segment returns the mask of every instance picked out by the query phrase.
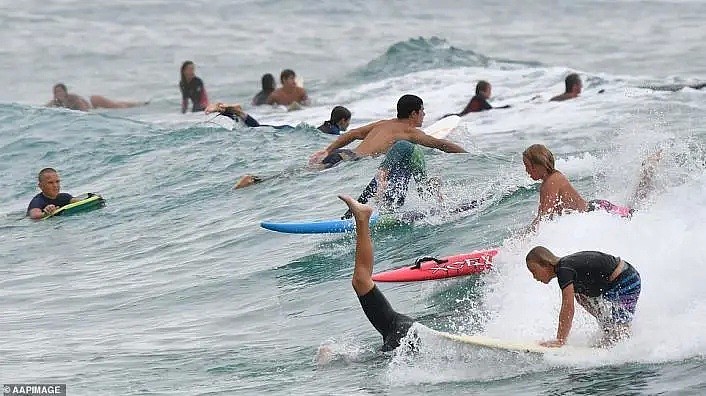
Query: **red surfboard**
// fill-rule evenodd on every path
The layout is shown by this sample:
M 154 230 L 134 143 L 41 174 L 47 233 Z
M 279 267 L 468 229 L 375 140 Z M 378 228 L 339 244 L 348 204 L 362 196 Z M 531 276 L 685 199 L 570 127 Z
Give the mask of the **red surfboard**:
M 481 273 L 491 268 L 491 263 L 494 257 L 498 253 L 498 249 L 489 249 L 476 251 L 469 253 L 446 257 L 439 259 L 431 257 L 426 257 L 418 259 L 415 265 L 390 270 L 378 273 L 372 276 L 373 281 L 382 282 L 410 282 L 442 279 Z

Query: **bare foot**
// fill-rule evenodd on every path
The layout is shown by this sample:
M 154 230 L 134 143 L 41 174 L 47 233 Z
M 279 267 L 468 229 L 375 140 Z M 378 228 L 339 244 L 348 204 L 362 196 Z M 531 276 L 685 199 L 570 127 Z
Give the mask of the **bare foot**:
M 259 182 L 263 180 L 260 177 L 256 176 L 249 175 L 245 175 L 238 181 L 234 187 L 234 189 L 237 189 L 246 187 Z
M 373 213 L 373 208 L 368 205 L 360 203 L 355 200 L 351 197 L 347 195 L 338 195 L 339 199 L 343 200 L 347 205 L 355 218 L 358 220 L 368 221 Z

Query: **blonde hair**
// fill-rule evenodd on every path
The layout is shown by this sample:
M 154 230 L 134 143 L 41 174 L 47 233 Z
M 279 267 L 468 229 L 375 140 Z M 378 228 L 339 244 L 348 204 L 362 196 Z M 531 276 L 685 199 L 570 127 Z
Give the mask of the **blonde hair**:
M 553 267 L 559 259 L 559 257 L 555 256 L 551 251 L 546 248 L 542 246 L 536 246 L 530 250 L 526 257 L 526 263 L 534 262 L 544 267 L 552 266 Z
M 550 174 L 556 171 L 555 167 L 555 162 L 554 157 L 551 151 L 545 146 L 541 144 L 533 144 L 526 149 L 523 153 L 523 158 L 526 158 L 531 164 L 543 166 Z

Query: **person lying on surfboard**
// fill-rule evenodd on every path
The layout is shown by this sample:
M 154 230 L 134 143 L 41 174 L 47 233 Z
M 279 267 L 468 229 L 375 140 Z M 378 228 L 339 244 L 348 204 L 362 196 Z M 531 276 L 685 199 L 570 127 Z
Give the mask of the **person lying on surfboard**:
M 58 172 L 52 168 L 43 168 L 38 175 L 38 185 L 41 192 L 34 197 L 29 204 L 27 210 L 27 215 L 33 219 L 40 219 L 46 214 L 51 214 L 61 207 L 71 203 L 78 202 L 81 198 L 76 198 L 69 194 L 60 192 L 60 178 Z
M 554 156 L 548 148 L 540 144 L 533 144 L 523 152 L 523 162 L 527 173 L 534 180 L 542 180 L 540 188 L 540 201 L 537 215 L 531 224 L 529 229 L 534 229 L 541 219 L 547 217 L 551 219 L 555 215 L 560 215 L 566 211 L 585 212 L 601 209 L 625 217 L 631 217 L 633 209 L 616 205 L 606 200 L 599 200 L 586 201 L 571 184 L 563 173 L 555 169 Z
M 542 246 L 535 246 L 526 256 L 527 267 L 537 281 L 548 284 L 555 276 L 562 291 L 562 301 L 556 338 L 540 344 L 547 347 L 560 347 L 565 344 L 570 332 L 574 315 L 574 300 L 580 304 L 586 311 L 597 319 L 601 327 L 603 335 L 598 345 L 605 347 L 611 346 L 622 339 L 629 337 L 631 324 L 641 290 L 641 279 L 636 269 L 626 261 L 618 257 L 595 251 L 584 251 L 558 258 L 549 250 Z
M 475 94 L 463 110 L 459 113 L 452 113 L 444 115 L 443 118 L 453 115 L 457 115 L 461 117 L 472 112 L 480 112 L 492 109 L 494 108 L 487 100 L 491 98 L 492 87 L 489 82 L 482 80 L 476 84 L 475 90 Z M 500 109 L 510 108 L 509 104 L 504 106 L 495 108 Z
M 335 106 L 332 110 L 331 115 L 329 120 L 323 122 L 317 129 L 322 132 L 327 134 L 338 135 L 346 131 L 350 123 L 352 115 L 350 110 L 345 107 L 341 106 Z

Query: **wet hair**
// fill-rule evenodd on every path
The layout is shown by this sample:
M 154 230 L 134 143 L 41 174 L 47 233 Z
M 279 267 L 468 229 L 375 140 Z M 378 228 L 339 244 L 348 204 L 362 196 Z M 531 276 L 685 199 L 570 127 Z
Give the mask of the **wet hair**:
M 55 90 L 57 88 L 62 88 L 65 92 L 69 93 L 68 92 L 66 85 L 63 83 L 58 83 L 54 85 L 53 90 Z
M 481 80 L 477 83 L 475 91 L 476 95 L 480 95 L 481 93 L 485 91 L 490 87 L 490 83 L 486 82 L 488 81 Z
M 553 254 L 550 250 L 542 246 L 536 246 L 529 251 L 526 257 L 526 263 L 533 262 L 537 263 L 541 266 L 545 267 L 554 266 L 554 264 L 559 258 Z
M 39 172 L 38 177 L 38 181 L 40 182 L 42 181 L 42 177 L 46 174 L 53 173 L 58 173 L 54 168 L 46 167 L 48 168 L 44 168 Z
M 423 106 L 423 102 L 421 98 L 414 95 L 407 94 L 400 97 L 397 103 L 397 119 L 408 119 L 413 112 L 421 110 Z
M 565 79 L 565 88 L 566 92 L 570 92 L 572 89 L 574 85 L 582 83 L 579 75 L 575 73 L 573 73 L 568 75 Z
M 266 92 L 270 92 L 274 91 L 276 87 L 276 83 L 273 75 L 269 73 L 263 75 L 261 79 L 262 91 Z
M 281 83 L 284 83 L 285 80 L 291 77 L 296 77 L 296 75 L 294 71 L 290 69 L 286 69 L 282 71 L 280 75 L 280 79 Z
M 555 166 L 555 162 L 554 157 L 551 151 L 545 146 L 541 144 L 533 144 L 526 149 L 523 153 L 523 158 L 526 158 L 531 164 L 543 166 L 547 171 L 548 173 L 552 173 L 556 171 Z
M 351 117 L 351 112 L 346 108 L 342 106 L 335 106 L 332 110 L 330 119 L 330 123 L 333 124 L 337 124 L 339 121 L 344 120 L 349 120 Z
M 184 73 L 185 69 L 189 66 L 194 64 L 192 61 L 188 60 L 187 60 L 183 62 L 180 71 L 180 85 L 185 86 L 186 82 L 186 79 Z

